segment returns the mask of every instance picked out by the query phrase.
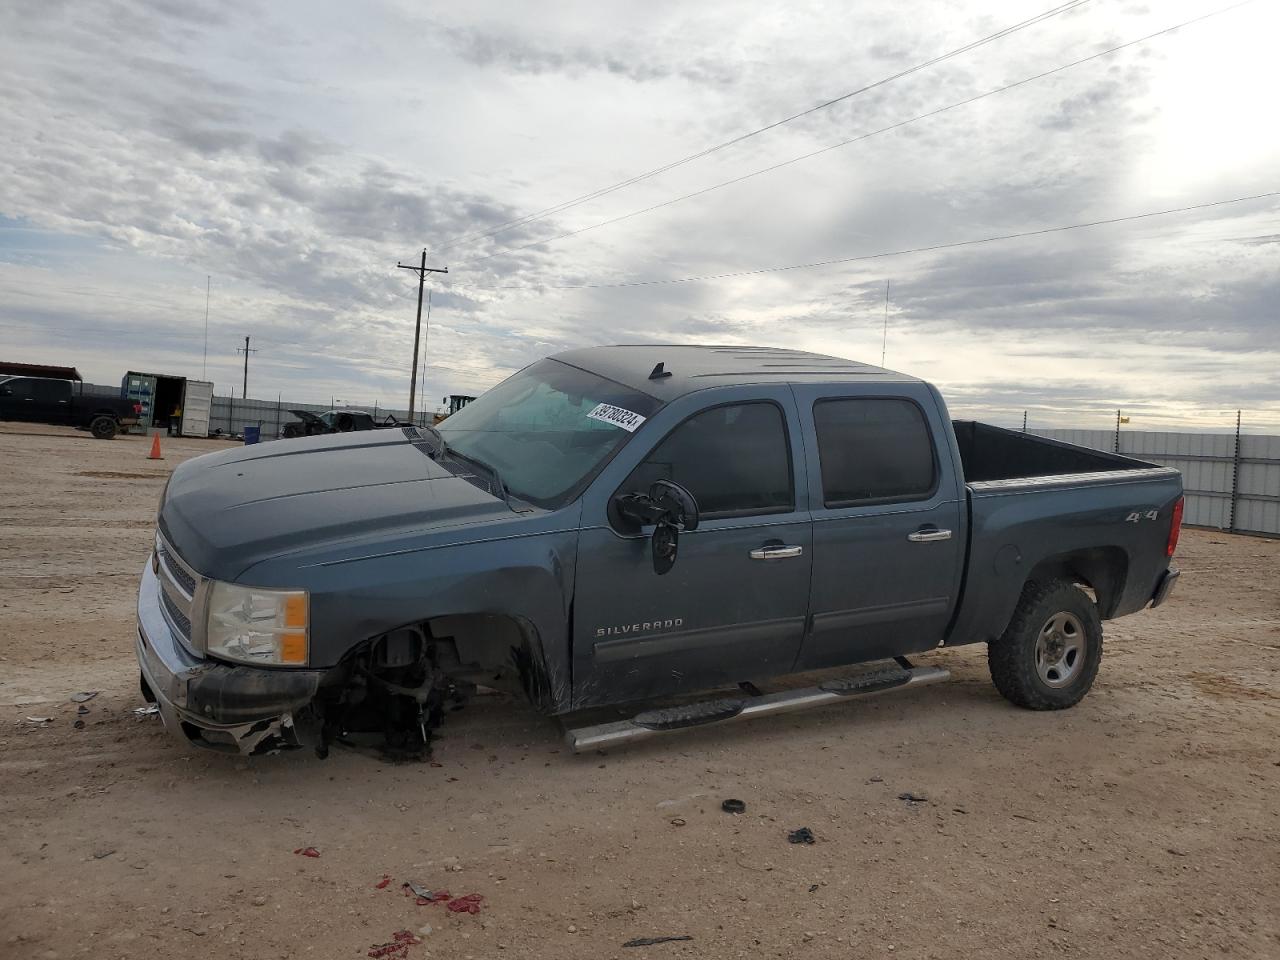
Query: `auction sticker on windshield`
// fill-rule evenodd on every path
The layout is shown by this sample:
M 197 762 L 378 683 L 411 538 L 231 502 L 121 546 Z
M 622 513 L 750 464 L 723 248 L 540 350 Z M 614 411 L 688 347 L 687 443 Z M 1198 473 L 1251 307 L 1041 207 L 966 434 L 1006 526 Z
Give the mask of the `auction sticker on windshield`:
M 620 407 L 605 403 L 600 403 L 586 416 L 621 428 L 629 432 L 633 432 L 645 421 L 646 417 Z

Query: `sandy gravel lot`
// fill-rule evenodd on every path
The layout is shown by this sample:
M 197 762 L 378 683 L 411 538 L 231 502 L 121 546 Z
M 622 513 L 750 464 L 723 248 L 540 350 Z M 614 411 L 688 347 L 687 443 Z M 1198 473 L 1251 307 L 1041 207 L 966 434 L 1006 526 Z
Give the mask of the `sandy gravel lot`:
M 576 758 L 561 748 L 559 726 L 500 696 L 482 697 L 442 727 L 433 765 L 394 766 L 338 749 L 326 762 L 304 753 L 246 761 L 191 751 L 132 709 L 142 705 L 133 655 L 135 581 L 149 550 L 156 501 L 168 469 L 221 443 L 167 440 L 164 462 L 148 461 L 142 438 L 98 442 L 71 431 L 0 424 L 0 958 L 95 957 L 359 958 L 400 930 L 432 929 L 402 953 L 408 958 L 1035 957 L 1280 957 L 1280 543 L 1200 531 L 1183 533 L 1181 584 L 1167 606 L 1111 624 L 1095 691 L 1077 709 L 1056 715 L 1023 712 L 1002 701 L 988 681 L 983 648 L 944 651 L 919 659 L 951 668 L 953 681 L 909 693 L 650 742 L 629 750 Z M 399 889 L 403 880 L 485 898 L 477 916 L 412 902 Z M 630 938 L 688 934 L 693 940 L 627 949 Z M 788 845 L 786 831 L 806 825 L 818 836 L 814 846 Z M 744 816 L 720 812 L 726 796 L 746 801 Z M 97 689 L 81 716 L 70 696 Z M 928 798 L 919 804 L 897 799 L 905 790 Z

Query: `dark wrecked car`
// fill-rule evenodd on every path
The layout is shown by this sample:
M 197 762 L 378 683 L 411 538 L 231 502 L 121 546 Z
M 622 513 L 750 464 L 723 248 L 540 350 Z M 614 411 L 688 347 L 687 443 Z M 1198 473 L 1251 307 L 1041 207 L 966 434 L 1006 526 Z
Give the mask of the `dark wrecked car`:
M 1176 470 L 972 422 L 951 422 L 938 390 L 923 381 L 860 363 L 784 350 L 737 347 L 633 346 L 578 350 L 536 362 L 483 395 L 438 426 L 322 436 L 210 454 L 178 466 L 162 498 L 154 554 L 140 581 L 138 651 L 144 692 L 176 735 L 202 745 L 244 754 L 311 744 L 323 755 L 334 740 L 361 733 L 405 749 L 423 745 L 448 703 L 478 684 L 513 691 L 545 714 L 681 695 L 685 706 L 642 710 L 631 719 L 568 732 L 575 749 L 910 687 L 946 677 L 943 668 L 913 666 L 907 656 L 943 645 L 987 643 L 993 683 L 1013 703 L 1036 710 L 1068 708 L 1087 693 L 1100 666 L 1103 622 L 1163 602 L 1178 575 L 1171 562 L 1180 524 L 1183 485 Z M 755 684 L 789 674 L 866 663 L 874 666 L 804 688 L 762 694 Z M 689 705 L 688 694 L 718 689 L 719 695 Z
M 357 410 L 331 410 L 319 415 L 305 410 L 288 410 L 290 414 L 297 418 L 297 422 L 285 423 L 281 434 L 285 438 L 290 438 L 376 429 L 383 425 L 377 422 L 369 412 Z

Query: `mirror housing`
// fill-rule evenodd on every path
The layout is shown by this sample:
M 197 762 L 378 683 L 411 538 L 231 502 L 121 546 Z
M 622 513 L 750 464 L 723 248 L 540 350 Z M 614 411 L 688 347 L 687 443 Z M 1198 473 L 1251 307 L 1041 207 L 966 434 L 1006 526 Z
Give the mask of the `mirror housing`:
M 638 528 L 648 525 L 654 525 L 651 541 L 653 569 L 656 574 L 663 575 L 673 567 L 677 557 L 679 532 L 696 530 L 698 523 L 698 507 L 696 499 L 688 489 L 672 481 L 658 480 L 652 484 L 647 493 L 629 493 L 615 497 L 613 503 L 618 515 L 626 522 Z

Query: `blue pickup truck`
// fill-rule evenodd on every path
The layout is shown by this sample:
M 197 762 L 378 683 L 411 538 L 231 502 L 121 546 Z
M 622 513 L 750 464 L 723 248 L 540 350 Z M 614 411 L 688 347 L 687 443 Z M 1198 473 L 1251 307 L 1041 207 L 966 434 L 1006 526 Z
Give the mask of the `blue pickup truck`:
M 1073 706 L 1093 684 L 1102 654 L 1102 622 L 1163 603 L 1179 573 L 1171 563 L 1181 523 L 1182 485 L 1177 470 L 950 417 L 938 390 L 924 381 L 861 363 L 789 350 L 745 347 L 621 346 L 574 350 L 531 364 L 438 425 L 285 440 L 196 458 L 176 468 L 161 500 L 154 554 L 143 573 L 138 601 L 141 686 L 173 732 L 205 747 L 251 754 L 371 736 L 399 749 L 423 747 L 448 706 L 479 685 L 512 691 L 549 716 L 635 702 L 630 719 L 568 730 L 577 750 L 890 691 L 945 678 L 944 668 L 913 665 L 908 656 L 939 647 L 986 642 L 995 687 L 1019 707 L 1041 710 Z M 810 671 L 816 682 L 764 693 L 757 684 Z

